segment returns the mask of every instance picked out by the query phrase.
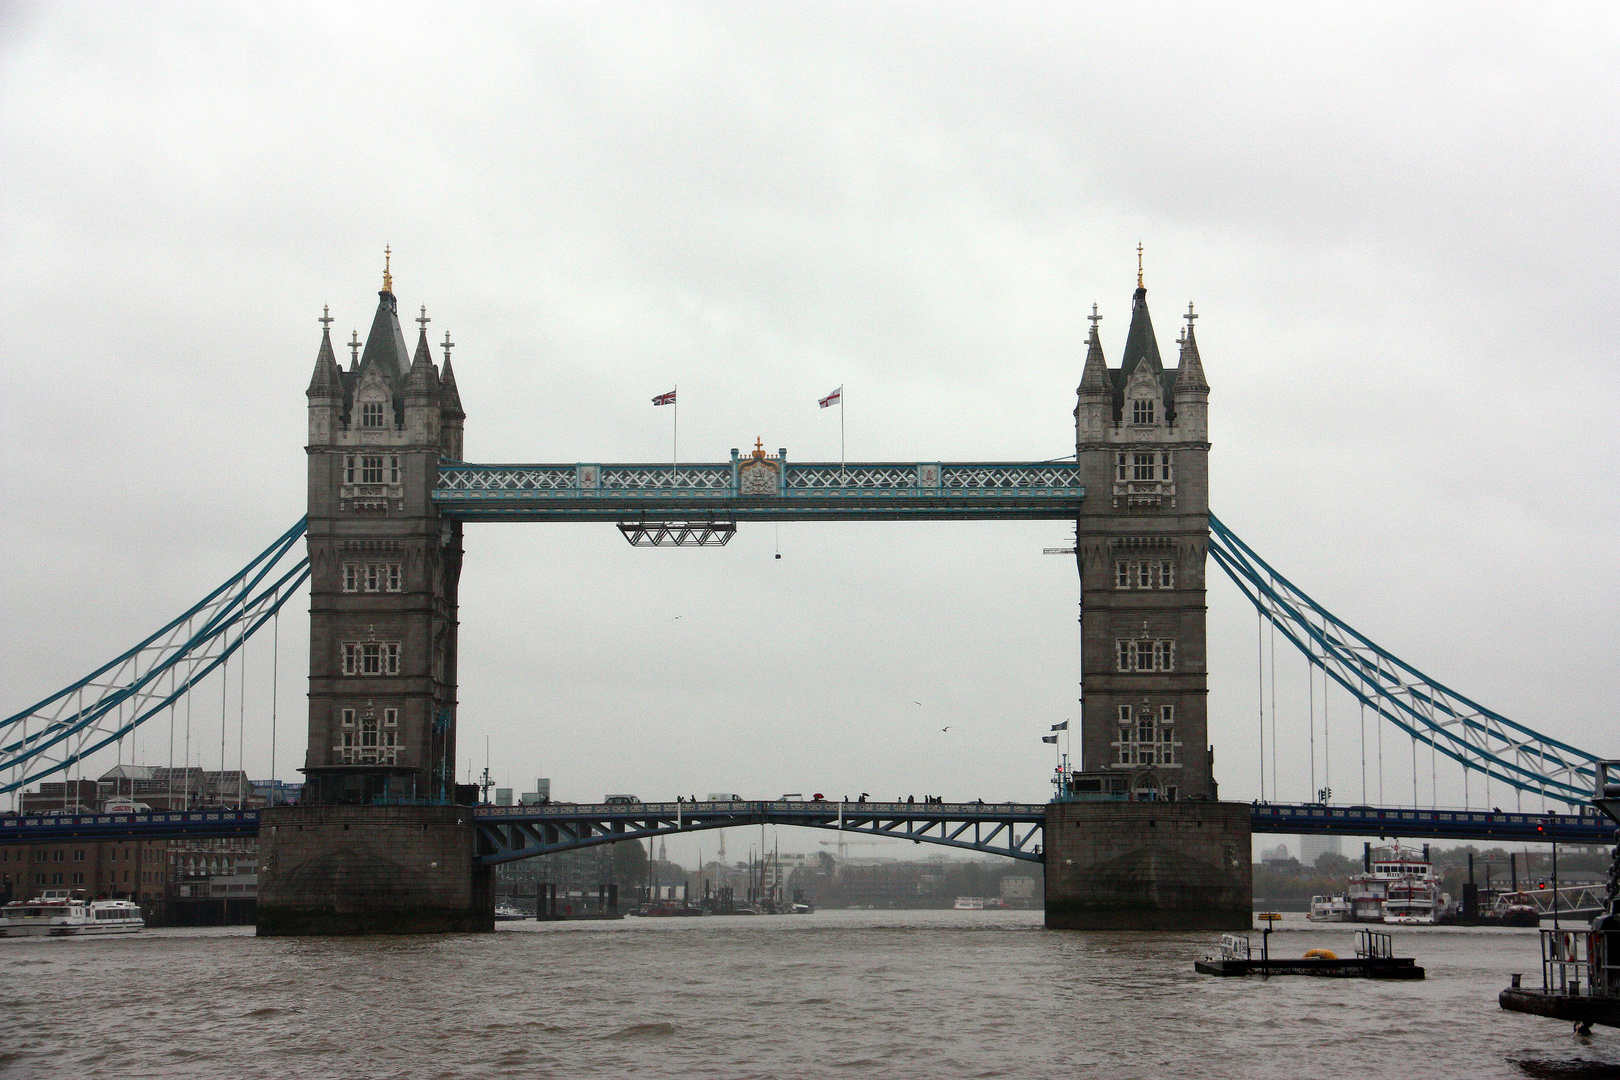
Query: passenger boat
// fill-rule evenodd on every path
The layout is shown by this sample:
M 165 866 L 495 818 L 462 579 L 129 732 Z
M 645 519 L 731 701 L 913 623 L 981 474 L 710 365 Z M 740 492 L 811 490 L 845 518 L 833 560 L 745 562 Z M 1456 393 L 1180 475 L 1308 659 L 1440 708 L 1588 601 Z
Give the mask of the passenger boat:
M 145 925 L 140 907 L 131 901 L 119 900 L 86 901 L 82 890 L 51 889 L 31 900 L 14 901 L 0 908 L 0 937 L 101 935 L 139 932 Z
M 1352 921 L 1351 905 L 1342 892 L 1327 896 L 1312 896 L 1311 905 L 1307 918 L 1315 922 L 1345 922 Z
M 1440 892 L 1440 883 L 1425 852 L 1398 844 L 1369 854 L 1364 872 L 1350 878 L 1345 895 L 1350 907 L 1349 921 L 1418 924 L 1432 924 L 1450 900 Z
M 979 897 L 961 896 L 956 898 L 954 905 L 954 910 L 985 910 L 985 899 Z

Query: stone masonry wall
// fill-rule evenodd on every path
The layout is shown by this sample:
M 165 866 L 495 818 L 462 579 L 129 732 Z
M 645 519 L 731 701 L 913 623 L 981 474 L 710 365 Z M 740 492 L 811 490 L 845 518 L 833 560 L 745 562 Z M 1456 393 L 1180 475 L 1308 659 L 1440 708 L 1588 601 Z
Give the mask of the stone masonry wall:
M 462 807 L 311 806 L 273 808 L 261 812 L 258 929 L 259 936 L 466 932 L 493 930 L 492 873 L 474 863 L 478 843 L 470 809 Z
M 1046 926 L 1053 928 L 1094 930 L 1246 930 L 1252 926 L 1251 818 L 1248 804 L 1188 801 L 1180 802 L 1049 803 L 1044 831 Z

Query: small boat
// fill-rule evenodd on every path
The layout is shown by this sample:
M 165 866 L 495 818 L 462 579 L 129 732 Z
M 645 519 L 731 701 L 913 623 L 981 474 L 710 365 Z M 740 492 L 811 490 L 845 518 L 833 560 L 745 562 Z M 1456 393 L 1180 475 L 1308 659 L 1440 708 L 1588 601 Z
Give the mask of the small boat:
M 33 899 L 10 902 L 0 909 L 0 937 L 105 935 L 138 932 L 146 926 L 139 904 L 124 900 L 105 900 L 87 901 L 82 890 L 52 889 Z
M 494 921 L 514 921 L 532 918 L 530 914 L 522 910 L 510 902 L 503 902 L 495 906 L 494 913 Z
M 1307 918 L 1314 922 L 1347 922 L 1352 920 L 1351 904 L 1342 892 L 1327 896 L 1318 895 L 1311 898 L 1311 906 Z
M 980 897 L 961 896 L 956 898 L 954 905 L 954 910 L 984 910 L 986 905 L 984 899 Z

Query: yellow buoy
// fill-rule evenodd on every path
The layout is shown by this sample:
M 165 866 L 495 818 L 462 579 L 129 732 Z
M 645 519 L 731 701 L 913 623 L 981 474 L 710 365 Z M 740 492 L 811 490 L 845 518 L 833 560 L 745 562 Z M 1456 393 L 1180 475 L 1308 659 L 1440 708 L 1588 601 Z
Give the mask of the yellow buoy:
M 1336 954 L 1330 950 L 1319 948 L 1314 948 L 1304 952 L 1304 958 L 1312 958 L 1330 960 L 1337 960 L 1338 958 Z

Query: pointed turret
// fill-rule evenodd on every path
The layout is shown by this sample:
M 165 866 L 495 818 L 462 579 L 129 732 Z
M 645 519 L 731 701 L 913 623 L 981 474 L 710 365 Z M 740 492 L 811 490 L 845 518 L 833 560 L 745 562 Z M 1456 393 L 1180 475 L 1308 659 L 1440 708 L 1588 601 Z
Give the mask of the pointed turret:
M 1174 384 L 1175 424 L 1178 436 L 1204 442 L 1208 437 L 1208 408 L 1209 388 L 1201 363 L 1193 325 L 1197 317 L 1189 301 L 1186 328 L 1181 340 L 1180 361 Z
M 362 376 L 368 368 L 375 367 L 390 384 L 399 388 L 410 367 L 410 357 L 397 316 L 397 301 L 392 291 L 384 290 L 378 293 L 379 303 L 361 355 L 358 371 Z
M 454 344 L 450 339 L 450 333 L 446 331 L 442 347 L 445 360 L 440 380 L 440 406 L 441 424 L 440 445 L 442 454 L 453 460 L 463 460 L 463 437 L 465 414 L 459 397 L 450 357 Z
M 433 364 L 425 330 L 427 319 L 424 309 L 420 319 L 421 329 L 415 355 L 405 382 L 404 397 L 405 425 L 414 443 L 438 443 L 440 434 L 440 399 L 438 374 Z
M 1080 384 L 1077 390 L 1077 404 L 1075 409 L 1077 444 L 1095 440 L 1102 437 L 1105 429 L 1113 420 L 1113 388 L 1100 340 L 1098 324 L 1101 318 L 1094 303 L 1092 313 L 1087 355 Z
M 1164 371 L 1146 301 L 1146 288 L 1139 286 L 1133 296 L 1132 316 L 1120 369 L 1123 383 L 1142 364 L 1147 364 L 1156 376 Z
M 330 442 L 332 434 L 340 426 L 344 395 L 341 370 L 335 359 L 329 331 L 329 308 L 324 308 L 321 320 L 323 325 L 322 338 L 310 384 L 306 392 L 309 410 L 309 439 L 311 445 Z
M 1209 389 L 1201 364 L 1192 321 L 1197 318 L 1191 301 L 1188 306 L 1188 324 L 1181 345 L 1180 364 L 1174 385 L 1177 395 L 1187 390 L 1201 391 L 1207 393 Z

